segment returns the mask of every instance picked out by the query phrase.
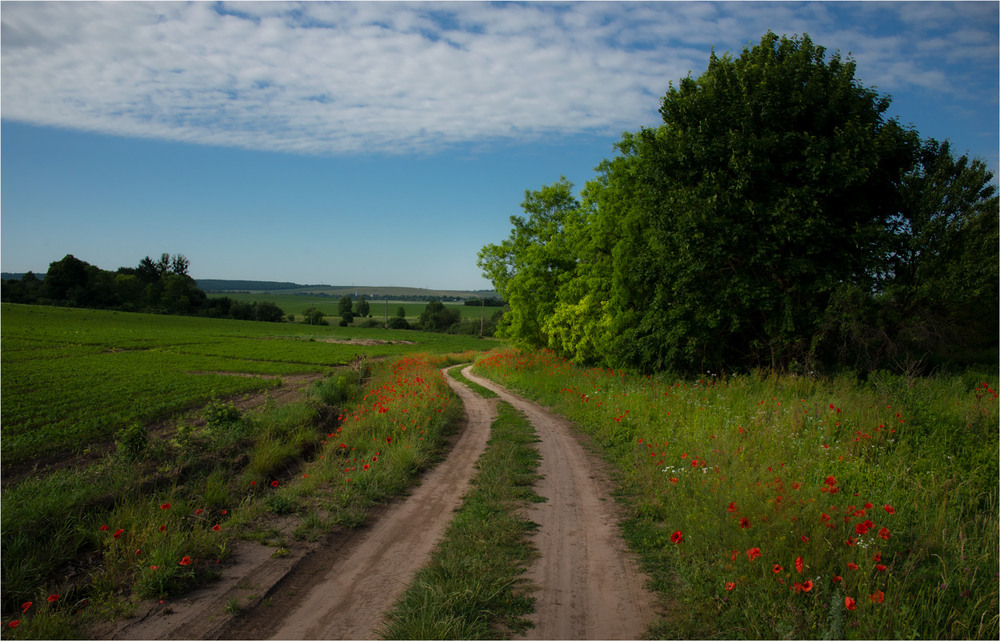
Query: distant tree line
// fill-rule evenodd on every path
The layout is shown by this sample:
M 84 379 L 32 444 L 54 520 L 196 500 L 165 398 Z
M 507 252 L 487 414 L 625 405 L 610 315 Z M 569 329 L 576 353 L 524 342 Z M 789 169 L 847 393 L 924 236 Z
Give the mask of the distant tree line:
M 466 299 L 465 298 L 464 305 L 469 306 L 503 307 L 505 304 L 502 299 L 495 297 L 486 297 L 481 299 L 474 297 Z
M 134 312 L 145 312 L 279 322 L 285 320 L 284 312 L 272 302 L 242 303 L 225 297 L 209 298 L 188 274 L 189 260 L 181 254 L 170 255 L 165 252 L 157 261 L 147 256 L 135 267 L 122 267 L 113 272 L 100 269 L 69 254 L 50 265 L 43 279 L 30 272 L 23 275 L 20 280 L 3 280 L 0 284 L 0 298 L 4 302 L 109 309 Z
M 884 368 L 912 371 L 950 363 L 997 363 L 1000 308 L 1000 229 L 994 176 L 980 160 L 955 155 L 948 143 L 927 139 L 885 115 L 891 100 L 855 81 L 855 63 L 836 54 L 830 58 L 806 36 L 790 39 L 769 33 L 737 58 L 712 54 L 706 72 L 671 85 L 661 101 L 662 126 L 624 134 L 615 157 L 602 163 L 577 198 L 566 179 L 525 194 L 524 217 L 513 216 L 509 239 L 482 247 L 478 265 L 510 307 L 497 334 L 534 347 L 547 347 L 576 361 L 641 371 L 727 371 L 763 368 L 779 371 L 830 371 L 845 367 L 864 373 Z

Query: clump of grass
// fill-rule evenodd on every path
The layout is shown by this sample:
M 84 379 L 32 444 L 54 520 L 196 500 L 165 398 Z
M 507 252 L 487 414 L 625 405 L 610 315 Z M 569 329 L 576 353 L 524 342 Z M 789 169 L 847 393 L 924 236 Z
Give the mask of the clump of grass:
M 526 564 L 536 552 L 526 536 L 536 525 L 517 514 L 517 507 L 527 501 L 541 500 L 532 489 L 540 456 L 531 444 L 537 440 L 529 422 L 508 404 L 500 403 L 498 417 L 492 427 L 491 438 L 477 465 L 478 472 L 472 483 L 474 487 L 465 498 L 427 566 L 423 568 L 388 616 L 382 638 L 465 638 L 470 639 L 505 638 L 530 626 L 524 616 L 532 611 L 534 601 L 522 576 Z
M 670 637 L 769 637 L 824 638 L 941 637 L 998 638 L 997 536 L 998 508 L 998 398 L 996 380 L 946 375 L 917 379 L 878 373 L 863 384 L 847 374 L 831 380 L 755 373 L 723 379 L 707 376 L 695 381 L 630 376 L 621 372 L 576 367 L 547 353 L 499 351 L 479 363 L 477 371 L 514 387 L 563 413 L 592 435 L 618 470 L 621 500 L 630 508 L 623 530 L 671 611 L 649 634 Z

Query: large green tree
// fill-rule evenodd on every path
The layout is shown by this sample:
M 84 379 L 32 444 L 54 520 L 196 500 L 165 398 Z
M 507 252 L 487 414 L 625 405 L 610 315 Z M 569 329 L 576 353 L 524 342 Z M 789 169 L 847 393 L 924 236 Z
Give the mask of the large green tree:
M 566 180 L 527 195 L 523 207 L 529 218 L 513 217 L 510 238 L 480 251 L 479 265 L 511 307 L 498 334 L 535 346 L 548 346 L 575 359 L 649 371 L 672 368 L 700 370 L 760 366 L 783 369 L 795 363 L 878 366 L 904 352 L 929 347 L 928 336 L 942 326 L 956 331 L 974 325 L 980 339 L 996 324 L 980 312 L 996 309 L 997 202 L 984 164 L 953 156 L 946 145 L 927 140 L 887 116 L 889 99 L 855 79 L 855 63 L 814 44 L 808 36 L 788 38 L 769 33 L 737 58 L 712 54 L 706 72 L 671 85 L 661 102 L 662 126 L 623 135 L 616 157 L 602 163 L 577 202 Z M 873 347 L 865 359 L 850 361 L 842 347 L 859 339 Z
M 557 288 L 573 277 L 577 259 L 568 244 L 567 228 L 582 221 L 583 214 L 580 203 L 574 196 L 572 184 L 563 176 L 559 181 L 535 191 L 526 191 L 522 207 L 528 217 L 510 216 L 513 229 L 509 237 L 499 244 L 488 244 L 479 252 L 478 265 L 503 299 L 508 302 L 510 309 L 503 317 L 497 335 L 517 340 L 533 346 L 546 346 L 549 336 L 542 330 L 547 317 L 554 311 Z

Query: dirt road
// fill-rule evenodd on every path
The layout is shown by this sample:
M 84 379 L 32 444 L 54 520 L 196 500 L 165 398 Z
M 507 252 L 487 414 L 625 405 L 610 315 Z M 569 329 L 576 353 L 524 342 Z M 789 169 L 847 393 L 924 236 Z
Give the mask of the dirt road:
M 384 616 L 428 558 L 467 489 L 476 461 L 484 449 L 495 414 L 495 402 L 483 399 L 449 377 L 447 379 L 465 405 L 466 423 L 445 460 L 424 476 L 409 497 L 383 508 L 372 525 L 334 536 L 287 559 L 270 559 L 270 549 L 254 544 L 242 545 L 234 555 L 238 563 L 226 571 L 221 582 L 158 609 L 154 606 L 106 636 L 115 638 L 376 639 Z M 567 421 L 511 394 L 495 384 L 464 371 L 469 378 L 494 391 L 529 417 L 539 436 L 542 478 L 535 490 L 548 501 L 528 507 L 527 516 L 540 525 L 534 539 L 540 553 L 527 577 L 537 589 L 534 625 L 525 638 L 542 639 L 639 638 L 654 616 L 654 597 L 643 588 L 645 581 L 617 533 L 615 505 L 609 495 L 610 483 L 599 461 L 580 445 Z M 223 614 L 225 604 L 235 597 L 247 598 L 248 590 L 257 593 L 250 607 L 234 618 Z
M 523 637 L 533 639 L 639 639 L 655 616 L 655 599 L 644 587 L 647 579 L 626 549 L 617 529 L 616 506 L 609 493 L 611 484 L 600 462 L 581 445 L 568 421 L 508 392 L 493 382 L 472 375 L 467 369 L 464 374 L 470 379 L 496 392 L 501 398 L 526 414 L 541 439 L 538 446 L 542 459 L 539 471 L 545 476 L 534 489 L 548 501 L 532 505 L 527 516 L 540 525 L 534 540 L 541 555 L 529 572 L 528 578 L 537 587 L 535 612 L 531 619 L 536 625 Z

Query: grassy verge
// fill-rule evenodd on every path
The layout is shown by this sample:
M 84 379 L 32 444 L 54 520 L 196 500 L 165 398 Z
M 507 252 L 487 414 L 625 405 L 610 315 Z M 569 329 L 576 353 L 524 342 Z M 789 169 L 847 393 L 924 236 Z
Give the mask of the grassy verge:
M 669 612 L 650 632 L 652 637 L 683 638 L 891 638 L 998 638 L 998 402 L 996 374 L 970 373 L 915 379 L 879 373 L 862 384 L 850 376 L 829 380 L 759 374 L 692 381 L 632 376 L 622 372 L 576 367 L 549 354 L 504 350 L 481 360 L 475 370 L 556 409 L 593 436 L 617 471 L 620 494 L 630 513 L 623 529 L 630 546 L 638 552 Z
M 182 426 L 166 440 L 153 439 L 139 426 L 120 433 L 117 452 L 88 467 L 32 478 L 4 491 L 2 512 L 4 633 L 10 638 L 81 638 L 89 624 L 127 614 L 141 598 L 171 598 L 215 577 L 224 566 L 234 537 L 258 540 L 281 548 L 295 544 L 274 534 L 268 523 L 272 515 L 299 514 L 302 522 L 294 538 L 313 538 L 337 525 L 352 526 L 363 523 L 371 505 L 404 491 L 420 471 L 439 458 L 462 410 L 438 368 L 456 361 L 450 357 L 411 356 L 375 364 L 366 372 L 345 369 L 315 384 L 308 402 L 265 407 L 242 416 L 231 404 L 215 402 L 204 410 L 204 424 Z
M 423 568 L 388 616 L 382 636 L 389 639 L 477 639 L 506 638 L 531 626 L 524 616 L 533 611 L 533 600 L 522 576 L 526 565 L 536 552 L 526 536 L 536 525 L 517 514 L 524 502 L 541 500 L 533 490 L 539 456 L 532 445 L 537 439 L 530 423 L 507 403 L 500 403 L 498 416 L 491 429 L 491 437 L 486 450 L 477 463 L 477 473 L 472 482 L 473 488 L 467 495 L 427 566 Z

